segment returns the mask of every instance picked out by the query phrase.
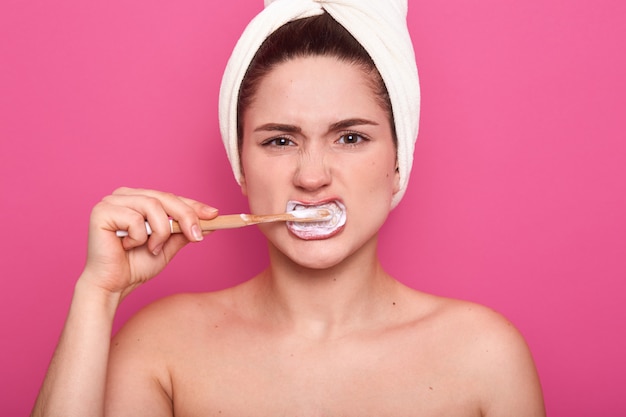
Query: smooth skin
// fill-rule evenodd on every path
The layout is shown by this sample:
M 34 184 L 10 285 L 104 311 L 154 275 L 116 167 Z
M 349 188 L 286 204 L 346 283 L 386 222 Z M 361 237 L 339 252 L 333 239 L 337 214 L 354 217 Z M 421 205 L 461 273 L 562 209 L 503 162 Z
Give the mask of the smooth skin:
M 480 305 L 423 294 L 403 285 L 384 272 L 376 255 L 378 232 L 390 210 L 391 198 L 398 188 L 394 146 L 388 116 L 375 97 L 369 76 L 359 68 L 329 57 L 305 57 L 281 63 L 262 80 L 253 101 L 245 113 L 242 162 L 245 179 L 242 186 L 253 213 L 283 212 L 290 199 L 314 204 L 339 199 L 346 207 L 348 222 L 340 232 L 323 240 L 302 240 L 291 234 L 284 224 L 261 225 L 269 245 L 270 267 L 242 285 L 214 293 L 174 295 L 147 306 L 127 323 L 108 346 L 114 311 L 127 293 L 159 272 L 186 242 L 201 240 L 197 220 L 217 215 L 210 206 L 155 191 L 123 189 L 104 199 L 92 212 L 88 263 L 78 282 L 68 321 L 33 416 L 139 416 L 449 416 L 545 416 L 541 389 L 530 352 L 518 331 L 504 317 Z M 167 215 L 183 222 L 184 236 L 169 236 Z M 142 230 L 144 217 L 158 228 L 149 239 Z M 127 228 L 131 236 L 120 241 L 113 231 Z

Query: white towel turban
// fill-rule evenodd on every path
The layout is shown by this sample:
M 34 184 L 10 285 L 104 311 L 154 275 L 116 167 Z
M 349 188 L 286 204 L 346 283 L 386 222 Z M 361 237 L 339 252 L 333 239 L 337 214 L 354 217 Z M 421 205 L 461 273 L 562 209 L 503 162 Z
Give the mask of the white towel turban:
M 405 193 L 412 165 L 415 142 L 417 137 L 420 105 L 420 90 L 414 52 L 406 22 L 407 0 L 265 0 L 265 9 L 250 22 L 237 43 L 229 60 L 222 81 L 219 100 L 219 115 L 221 135 L 237 182 L 241 184 L 242 178 L 239 158 L 237 134 L 237 104 L 240 86 L 244 76 L 255 54 L 265 39 L 276 30 L 290 21 L 321 14 L 326 11 L 354 37 L 370 55 L 386 86 L 390 97 L 398 145 L 397 156 L 400 179 L 400 190 L 393 196 L 392 207 L 396 206 Z

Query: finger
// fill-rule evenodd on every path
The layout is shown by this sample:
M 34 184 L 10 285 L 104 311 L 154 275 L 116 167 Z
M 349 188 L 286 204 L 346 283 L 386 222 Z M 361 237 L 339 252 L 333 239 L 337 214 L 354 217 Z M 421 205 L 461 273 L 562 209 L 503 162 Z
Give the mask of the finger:
M 145 220 L 143 215 L 136 211 L 131 209 L 126 209 L 124 215 L 124 217 L 118 216 L 112 226 L 116 227 L 116 230 L 127 230 L 127 235 L 122 238 L 122 245 L 125 250 L 128 250 L 145 245 L 149 237 L 145 225 Z M 123 210 L 126 208 L 120 207 Z
M 208 220 L 212 219 L 218 216 L 219 212 L 217 208 L 213 207 L 195 200 L 183 197 L 178 197 L 184 202 L 194 210 L 199 219 Z M 207 231 L 203 230 L 199 222 L 197 222 L 197 228 L 199 232 L 203 237 L 209 234 L 213 231 Z M 191 225 L 194 229 L 194 235 L 196 232 L 196 225 Z M 185 228 L 185 225 L 181 226 Z
M 179 223 L 182 232 L 189 241 L 199 241 L 203 240 L 203 235 L 199 221 L 200 218 L 210 219 L 217 215 L 217 211 L 211 207 L 191 199 L 180 197 L 170 193 L 153 190 L 137 189 L 121 188 L 115 191 L 114 195 L 137 196 L 151 197 L 157 200 L 161 203 L 167 214 Z
M 198 217 L 205 220 L 209 220 L 215 218 L 219 214 L 219 210 L 216 208 L 201 202 L 185 197 L 179 196 L 178 198 L 182 201 L 188 205 L 194 210 Z
M 123 239 L 124 248 L 129 249 L 137 246 L 136 242 L 143 244 L 147 242 L 148 248 L 152 253 L 157 254 L 159 253 L 163 245 L 170 237 L 171 231 L 168 215 L 165 208 L 158 199 L 144 195 L 125 195 L 115 194 L 104 198 L 106 199 L 102 200 L 113 206 L 122 207 L 129 210 L 126 212 L 120 210 L 119 218 L 116 221 L 119 226 L 124 227 L 125 223 L 132 221 L 129 225 L 128 231 L 129 236 Z M 147 232 L 145 222 L 149 222 L 151 233 L 149 237 Z M 122 213 L 129 217 L 126 221 L 122 216 Z M 124 228 L 117 230 L 128 230 Z
M 189 241 L 184 235 L 180 234 L 173 234 L 164 244 L 160 253 L 160 256 L 163 256 L 166 263 L 170 262 L 179 250 L 189 243 Z

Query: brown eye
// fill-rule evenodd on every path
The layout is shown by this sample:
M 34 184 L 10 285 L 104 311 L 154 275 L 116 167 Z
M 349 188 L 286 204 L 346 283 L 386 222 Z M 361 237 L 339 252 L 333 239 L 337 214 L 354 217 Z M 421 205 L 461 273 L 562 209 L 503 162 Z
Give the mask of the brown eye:
M 362 135 L 355 133 L 347 133 L 343 135 L 342 135 L 338 141 L 338 143 L 346 144 L 351 145 L 358 144 L 366 140 Z
M 273 138 L 268 140 L 263 143 L 264 146 L 268 146 L 285 147 L 290 146 L 294 144 L 291 140 L 285 137 L 276 137 L 278 138 Z

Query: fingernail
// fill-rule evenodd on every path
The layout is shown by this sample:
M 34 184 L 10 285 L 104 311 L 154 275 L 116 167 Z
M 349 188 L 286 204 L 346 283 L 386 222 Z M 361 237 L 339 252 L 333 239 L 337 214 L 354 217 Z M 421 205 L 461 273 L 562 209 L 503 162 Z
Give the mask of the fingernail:
M 163 244 L 159 244 L 154 248 L 152 252 L 155 256 L 160 254 L 162 250 L 163 246 Z
M 218 210 L 218 209 L 208 206 L 204 206 L 202 210 L 205 215 L 209 215 L 209 216 L 214 214 L 219 211 Z
M 203 236 L 201 231 L 197 224 L 193 224 L 191 228 L 192 234 L 194 238 L 196 241 L 200 241 L 203 240 Z

